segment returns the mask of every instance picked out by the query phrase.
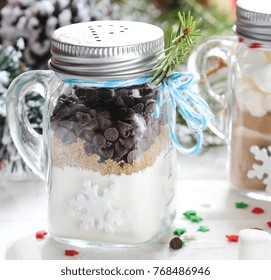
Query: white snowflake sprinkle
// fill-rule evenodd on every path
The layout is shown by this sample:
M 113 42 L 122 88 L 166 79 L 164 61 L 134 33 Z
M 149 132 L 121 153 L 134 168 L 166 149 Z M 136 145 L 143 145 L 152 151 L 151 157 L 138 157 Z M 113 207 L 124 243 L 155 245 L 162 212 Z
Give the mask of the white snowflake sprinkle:
M 123 224 L 123 220 L 121 216 L 121 211 L 113 208 L 110 203 L 112 198 L 117 198 L 117 190 L 118 186 L 116 184 L 112 184 L 107 188 L 103 190 L 103 195 L 98 195 L 98 185 L 96 184 L 92 185 L 90 180 L 84 180 L 82 186 L 82 192 L 74 198 L 70 199 L 70 205 L 75 211 L 81 222 L 79 227 L 83 230 L 88 230 L 96 227 L 98 229 L 107 233 L 114 233 L 114 225 L 119 225 Z
M 256 178 L 262 181 L 266 186 L 266 192 L 271 193 L 271 145 L 266 148 L 261 148 L 261 150 L 258 146 L 254 145 L 250 147 L 250 152 L 255 155 L 254 156 L 255 159 L 262 162 L 262 164 L 254 164 L 253 163 L 252 168 L 247 174 L 248 178 L 253 179 L 251 178 Z

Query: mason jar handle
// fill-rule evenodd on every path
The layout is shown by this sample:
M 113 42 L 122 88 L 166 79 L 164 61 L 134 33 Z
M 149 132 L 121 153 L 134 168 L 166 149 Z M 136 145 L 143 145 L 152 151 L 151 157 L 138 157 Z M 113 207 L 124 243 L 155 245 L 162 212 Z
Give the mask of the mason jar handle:
M 31 126 L 26 114 L 25 108 L 24 107 L 25 97 L 28 93 L 35 92 L 39 94 L 44 98 L 49 90 L 49 81 L 52 77 L 50 70 L 36 70 L 26 72 L 15 78 L 8 89 L 6 101 L 7 105 L 7 117 L 12 139 L 16 147 L 26 164 L 38 175 L 43 179 L 45 178 L 45 152 L 42 135 L 38 134 Z
M 218 105 L 222 107 L 227 106 L 227 96 L 224 94 L 217 93 L 217 89 L 213 88 L 209 78 L 209 74 L 207 71 L 208 67 L 207 66 L 209 56 L 214 56 L 219 59 L 219 63 L 218 68 L 227 68 L 226 75 L 227 85 L 225 89 L 226 95 L 230 91 L 229 80 L 230 69 L 233 46 L 233 44 L 236 40 L 236 37 L 232 36 L 212 36 L 197 46 L 192 52 L 189 57 L 188 62 L 188 70 L 190 71 L 199 73 L 204 84 L 206 91 L 207 98 L 208 98 L 207 102 L 210 106 L 210 103 Z M 228 120 L 227 121 L 228 115 L 224 114 L 221 119 L 218 118 L 216 113 L 213 112 L 216 117 L 215 119 L 215 123 L 209 123 L 208 126 L 216 135 L 223 139 L 227 138 L 226 137 L 226 131 Z

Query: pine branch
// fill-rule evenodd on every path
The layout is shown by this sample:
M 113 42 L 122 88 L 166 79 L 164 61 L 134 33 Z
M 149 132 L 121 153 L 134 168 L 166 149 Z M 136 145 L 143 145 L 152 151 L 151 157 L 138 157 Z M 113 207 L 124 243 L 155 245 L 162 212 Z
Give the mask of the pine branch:
M 178 65 L 180 65 L 193 48 L 193 46 L 196 42 L 197 37 L 200 35 L 200 31 L 198 27 L 200 20 L 195 20 L 189 11 L 187 14 L 178 12 L 179 21 L 179 25 L 176 31 L 171 27 L 167 33 L 168 33 L 165 38 L 165 49 L 157 55 L 164 53 L 164 58 L 157 63 L 154 68 L 156 71 L 153 77 L 152 82 L 159 84 L 163 79 L 169 75 L 175 70 Z

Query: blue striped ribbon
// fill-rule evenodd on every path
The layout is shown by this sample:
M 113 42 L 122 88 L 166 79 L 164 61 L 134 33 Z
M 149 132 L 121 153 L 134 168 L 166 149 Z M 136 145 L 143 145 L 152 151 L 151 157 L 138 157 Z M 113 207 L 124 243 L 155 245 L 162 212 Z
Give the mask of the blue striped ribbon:
M 199 81 L 199 77 L 196 73 L 180 72 L 176 72 L 166 78 L 161 83 L 162 89 L 169 93 L 171 98 L 172 106 L 174 109 L 172 119 L 170 126 L 170 131 L 173 143 L 179 152 L 186 154 L 194 154 L 200 149 L 203 139 L 203 131 L 207 125 L 213 118 L 213 116 L 207 104 L 204 100 L 193 88 Z M 191 130 L 197 132 L 197 141 L 196 145 L 190 148 L 185 148 L 178 140 L 175 134 L 175 121 L 176 119 L 175 110 L 177 108 Z M 63 81 L 72 84 L 84 84 L 95 87 L 123 87 L 142 84 L 151 82 L 152 78 L 148 77 L 141 77 L 141 78 L 126 80 L 115 80 L 102 82 L 86 81 L 75 79 L 66 79 Z M 159 116 L 159 109 L 162 103 L 161 94 L 158 98 L 158 105 L 154 113 L 155 118 Z

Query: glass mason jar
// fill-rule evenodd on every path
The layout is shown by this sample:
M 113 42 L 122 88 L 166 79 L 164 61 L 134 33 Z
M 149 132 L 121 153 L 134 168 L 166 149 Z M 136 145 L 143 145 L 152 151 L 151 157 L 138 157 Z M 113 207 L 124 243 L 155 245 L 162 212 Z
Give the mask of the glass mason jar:
M 209 100 L 217 109 L 217 134 L 227 139 L 229 151 L 229 181 L 231 186 L 243 194 L 256 199 L 271 200 L 271 167 L 270 163 L 271 153 L 271 78 L 271 11 L 270 0 L 261 2 L 238 0 L 237 5 L 237 22 L 233 29 L 237 37 L 224 37 L 220 36 L 209 39 L 196 48 L 189 60 L 188 65 L 190 70 L 197 70 L 201 73 L 204 80 L 205 92 L 208 92 Z M 216 86 L 224 75 L 223 70 L 227 69 L 228 79 L 220 88 L 227 89 L 225 94 L 218 93 Z
M 23 74 L 13 81 L 8 93 L 7 106 L 10 130 L 15 144 L 26 162 L 35 172 L 46 179 L 48 188 L 48 216 L 49 232 L 54 239 L 76 245 L 98 245 L 137 246 L 153 242 L 167 232 L 175 215 L 174 199 L 175 195 L 174 180 L 175 160 L 175 150 L 173 144 L 183 153 L 194 153 L 199 149 L 202 138 L 202 132 L 211 116 L 207 104 L 191 88 L 199 79 L 192 73 L 173 73 L 158 85 L 152 82 L 155 66 L 163 57 L 163 48 L 164 44 L 163 31 L 157 27 L 146 23 L 123 21 L 97 21 L 76 24 L 60 28 L 53 33 L 51 51 L 52 57 L 49 63 L 50 71 L 34 71 Z M 38 135 L 30 126 L 23 109 L 24 97 L 30 90 L 41 94 L 45 99 L 43 118 L 43 136 Z M 174 133 L 176 105 L 179 108 L 189 127 L 198 133 L 198 143 L 193 147 L 186 149 L 179 143 Z
M 42 177 L 46 178 L 48 189 L 48 216 L 49 232 L 54 239 L 73 244 L 141 245 L 152 242 L 161 236 L 169 227 L 175 214 L 174 201 L 174 169 L 173 161 L 175 151 L 172 146 L 169 127 L 173 113 L 170 97 L 162 87 L 151 84 L 148 76 L 153 72 L 152 68 L 160 58 L 157 53 L 163 50 L 163 31 L 158 27 L 144 23 L 123 21 L 97 21 L 86 23 L 81 23 L 63 27 L 55 31 L 52 37 L 52 58 L 49 62 L 50 71 L 31 71 L 24 74 L 14 81 L 9 90 L 8 101 L 8 114 L 11 133 L 18 149 L 29 166 Z M 43 136 L 38 135 L 29 125 L 23 111 L 23 97 L 31 89 L 45 97 L 45 107 L 43 117 Z

